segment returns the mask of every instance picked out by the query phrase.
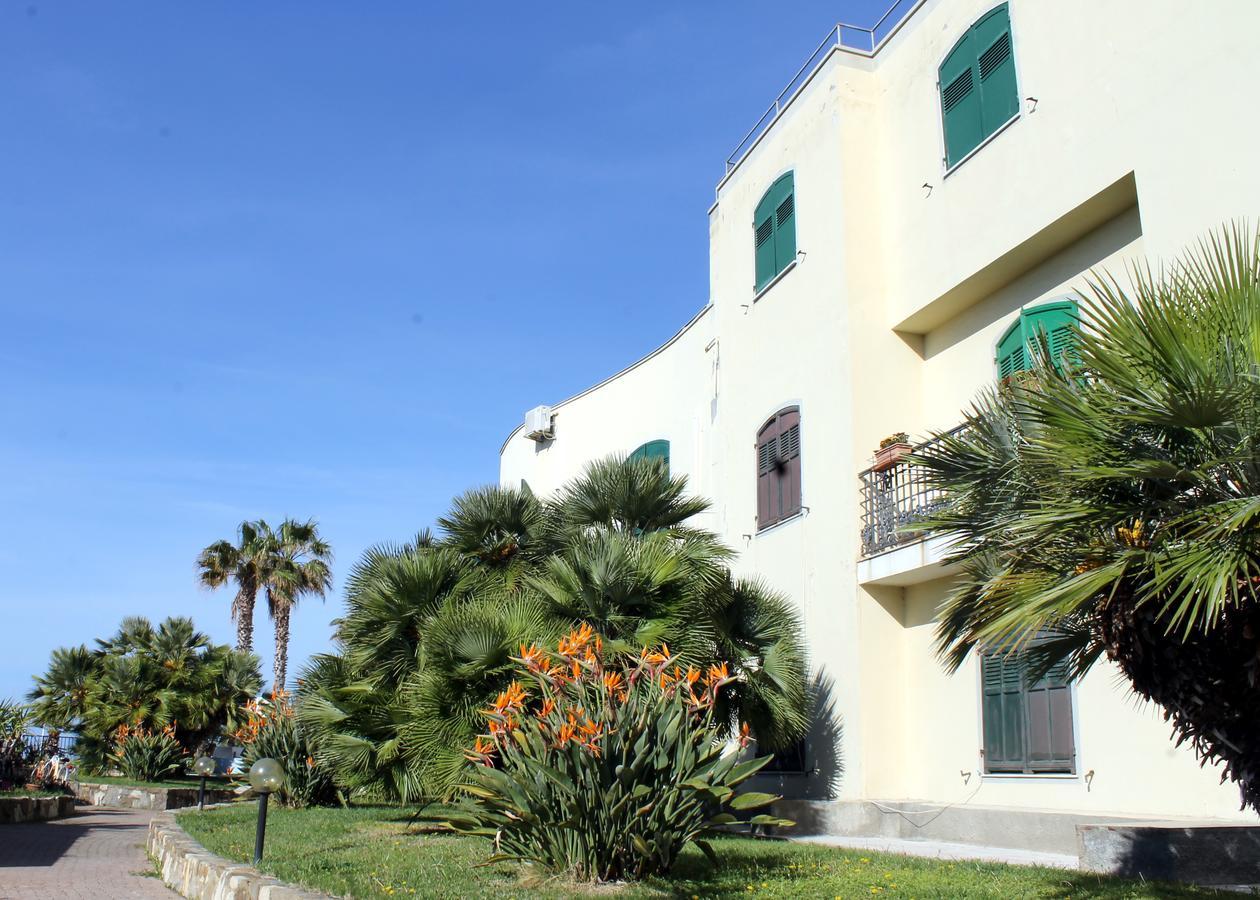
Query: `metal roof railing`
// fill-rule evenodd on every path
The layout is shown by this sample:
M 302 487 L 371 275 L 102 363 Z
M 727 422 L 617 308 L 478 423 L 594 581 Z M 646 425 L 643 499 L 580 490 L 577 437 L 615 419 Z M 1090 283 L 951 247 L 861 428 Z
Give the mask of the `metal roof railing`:
M 726 175 L 733 171 L 779 116 L 814 76 L 833 51 L 842 50 L 864 56 L 874 56 L 883 45 L 926 0 L 895 0 L 890 8 L 870 27 L 858 26 L 846 23 L 837 23 L 726 159 Z

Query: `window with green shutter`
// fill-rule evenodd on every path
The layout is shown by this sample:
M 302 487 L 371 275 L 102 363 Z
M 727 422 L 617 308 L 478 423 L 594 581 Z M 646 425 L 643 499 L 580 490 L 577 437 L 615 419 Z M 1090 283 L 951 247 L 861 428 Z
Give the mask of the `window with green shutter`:
M 794 182 L 793 173 L 789 172 L 776 180 L 758 203 L 754 216 L 755 290 L 760 291 L 795 259 L 796 253 Z
M 669 472 L 670 448 L 669 440 L 653 440 L 640 446 L 629 455 L 630 460 L 644 459 L 659 460 L 663 463 L 665 470 Z
M 1020 111 L 1008 9 L 1005 3 L 987 13 L 971 26 L 950 51 L 938 70 L 947 167 L 952 167 L 1015 116 Z
M 1042 304 L 1022 310 L 1019 315 L 998 341 L 995 356 L 998 379 L 1005 379 L 1019 372 L 1031 370 L 1042 340 L 1047 343 L 1054 365 L 1058 368 L 1072 355 L 1079 323 L 1079 311 L 1075 300 L 1066 299 Z
M 1070 773 L 1075 772 L 1075 745 L 1073 727 L 1071 683 L 1066 663 L 1059 663 L 1038 681 L 1030 682 L 1028 660 L 1021 654 L 985 653 L 981 659 L 983 752 L 985 773 L 1037 774 Z

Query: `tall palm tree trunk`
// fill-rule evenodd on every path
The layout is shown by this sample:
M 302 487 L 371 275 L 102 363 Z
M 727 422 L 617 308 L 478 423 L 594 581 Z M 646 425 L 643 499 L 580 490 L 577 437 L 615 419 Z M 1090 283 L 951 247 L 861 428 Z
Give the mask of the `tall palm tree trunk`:
M 275 643 L 273 692 L 285 690 L 287 671 L 287 651 L 290 633 L 290 622 L 291 604 L 282 602 L 276 605 L 274 616 L 275 626 Z
M 235 621 L 237 631 L 236 650 L 244 652 L 252 652 L 253 648 L 252 644 L 253 640 L 255 596 L 254 592 L 242 587 L 235 598 L 232 608 L 232 615 Z

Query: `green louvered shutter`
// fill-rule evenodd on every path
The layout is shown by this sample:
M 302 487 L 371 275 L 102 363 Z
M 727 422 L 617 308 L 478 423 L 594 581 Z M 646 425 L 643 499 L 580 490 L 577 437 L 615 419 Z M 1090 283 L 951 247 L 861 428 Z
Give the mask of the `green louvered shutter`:
M 1028 742 L 1028 766 L 1031 771 L 1047 773 L 1071 773 L 1074 769 L 1075 745 L 1073 732 L 1071 690 L 1067 662 L 1060 662 L 1053 667 L 1043 679 L 1027 688 Z
M 1070 359 L 1075 345 L 1075 337 L 1079 323 L 1079 312 L 1075 301 L 1067 300 L 1044 304 L 1024 310 L 1021 314 L 1026 343 L 1030 353 L 1036 353 L 1041 333 L 1046 336 L 1052 359 L 1056 368 L 1060 367 L 1065 356 Z
M 670 455 L 669 451 L 670 445 L 668 440 L 653 440 L 642 445 L 630 454 L 629 458 L 633 460 L 638 459 L 659 460 L 663 462 L 666 471 L 669 471 Z
M 794 259 L 796 255 L 795 219 L 794 210 L 794 193 L 789 182 L 789 192 L 779 203 L 776 208 L 775 219 L 775 240 L 776 274 L 786 268 Z
M 996 366 L 999 379 L 1006 379 L 1019 372 L 1029 369 L 1029 360 L 1024 338 L 1022 314 L 1012 324 L 998 342 L 996 353 Z
M 794 180 L 793 173 L 789 172 L 776 180 L 759 202 L 754 215 L 755 268 L 755 290 L 760 291 L 796 257 Z
M 763 220 L 758 220 L 755 230 L 756 289 L 761 290 L 777 274 L 775 268 L 775 246 L 773 220 L 773 212 Z
M 1014 58 L 1008 8 L 1005 3 L 993 9 L 973 25 L 960 39 L 940 67 L 938 77 L 945 137 L 947 167 L 953 166 L 1019 112 L 1019 107 Z
M 976 57 L 973 34 L 970 30 L 959 41 L 939 69 L 938 76 L 945 138 L 947 166 L 952 166 L 978 145 L 984 138 L 981 97 L 976 69 Z
M 1024 309 L 998 342 L 996 353 L 996 366 L 999 379 L 1005 379 L 1018 372 L 1030 370 L 1039 352 L 1040 335 L 1045 334 L 1055 368 L 1060 367 L 1065 357 L 1071 359 L 1079 323 L 1079 312 L 1076 302 L 1065 299 Z
M 1019 106 L 1008 9 L 1005 4 L 989 12 L 973 26 L 974 48 L 977 55 L 976 73 L 979 83 L 982 114 L 983 133 L 985 137 L 995 132 L 1018 112 Z
M 1022 666 L 1016 657 L 993 653 L 982 656 L 982 719 L 985 771 L 990 772 L 1024 772 L 1027 756 L 1026 749 L 1025 699 L 1022 681 Z

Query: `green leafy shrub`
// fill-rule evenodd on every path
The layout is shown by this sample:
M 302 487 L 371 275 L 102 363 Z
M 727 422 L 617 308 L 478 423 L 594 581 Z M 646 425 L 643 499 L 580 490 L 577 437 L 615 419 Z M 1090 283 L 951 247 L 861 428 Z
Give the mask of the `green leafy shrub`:
M 725 665 L 711 665 L 706 673 L 676 664 L 667 647 L 637 656 L 604 652 L 602 640 L 585 624 L 560 641 L 556 653 L 522 647 L 517 663 L 526 671 L 529 688 L 514 680 L 486 713 L 490 734 L 478 738 L 469 755 L 477 764 L 463 790 L 470 798 L 447 823 L 456 831 L 493 838 L 496 860 L 518 860 L 584 881 L 632 880 L 667 873 L 684 847 L 692 841 L 716 864 L 714 852 L 703 836 L 714 826 L 736 822 L 734 812 L 767 806 L 778 797 L 757 793 L 735 794 L 735 788 L 762 768 L 771 757 L 744 761 L 725 740 L 714 710 L 720 690 L 732 680 Z M 762 825 L 793 825 L 770 815 L 757 815 L 750 821 Z
M 339 799 L 337 788 L 326 766 L 319 764 L 284 692 L 277 692 L 274 698 L 253 700 L 246 704 L 247 722 L 234 736 L 245 746 L 244 761 L 247 770 L 259 758 L 273 758 L 281 763 L 285 772 L 284 786 L 275 796 L 283 805 L 294 807 L 335 804 Z
M 139 725 L 131 726 L 123 725 L 115 732 L 114 747 L 108 758 L 127 778 L 142 782 L 154 782 L 182 771 L 184 767 L 184 752 L 175 736 L 175 727 L 171 725 L 159 731 L 151 730 Z
M 24 736 L 32 720 L 31 711 L 26 705 L 9 699 L 0 700 L 0 786 L 9 786 L 23 780 L 29 767 L 32 755 L 25 743 Z
M 111 769 L 117 731 L 123 726 L 159 731 L 174 724 L 174 738 L 192 755 L 240 725 L 242 705 L 262 688 L 256 656 L 212 643 L 207 635 L 196 630 L 190 618 L 170 617 L 155 626 L 142 617 L 126 617 L 113 637 L 97 640 L 95 650 L 84 646 L 55 649 L 46 672 L 36 677 L 34 689 L 28 694 L 36 721 L 52 730 L 77 732 L 76 757 L 84 772 L 102 773 Z

